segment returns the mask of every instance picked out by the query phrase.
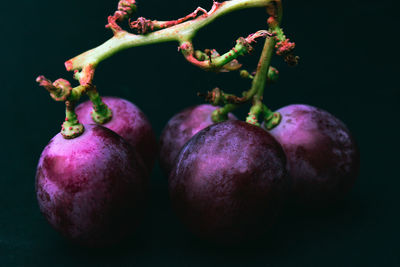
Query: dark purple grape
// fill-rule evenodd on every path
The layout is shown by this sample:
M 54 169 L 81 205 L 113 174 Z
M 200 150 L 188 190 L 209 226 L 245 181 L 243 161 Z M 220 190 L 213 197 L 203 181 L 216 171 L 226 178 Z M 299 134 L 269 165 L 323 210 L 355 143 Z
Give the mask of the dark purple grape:
M 133 233 L 141 219 L 147 193 L 148 173 L 144 164 L 137 152 L 121 137 L 114 132 L 104 127 L 95 125 L 85 125 L 85 130 L 82 135 L 73 139 L 65 139 L 58 133 L 45 148 L 41 155 L 37 169 L 36 178 L 36 191 L 40 209 L 50 224 L 65 237 L 77 243 L 88 246 L 102 246 L 114 244 Z
M 157 156 L 157 142 L 153 131 L 151 125 L 143 112 L 134 104 L 126 100 L 115 97 L 103 97 L 102 99 L 113 112 L 113 116 L 110 121 L 102 125 L 103 126 L 112 130 L 124 138 L 129 143 L 136 148 L 149 170 L 151 170 Z M 92 104 L 89 100 L 76 107 L 76 112 L 81 123 L 86 124 L 93 124 L 94 122 L 91 116 Z
M 199 237 L 219 243 L 230 244 L 256 238 L 269 230 L 281 208 L 285 193 L 286 184 L 285 155 L 279 143 L 269 134 L 259 127 L 237 120 L 232 120 L 212 125 L 202 130 L 185 144 L 177 158 L 176 163 L 169 178 L 169 189 L 171 201 L 178 215 L 189 229 Z
M 196 106 L 190 107 L 173 116 L 164 128 L 160 137 L 160 165 L 166 175 L 168 176 L 174 164 L 174 161 L 183 145 L 193 136 L 198 132 L 214 123 L 211 118 L 212 112 L 218 108 L 208 104 L 204 104 Z M 234 115 L 230 113 L 227 119 L 237 119 Z
M 282 114 L 282 119 L 281 123 L 269 132 L 279 141 L 283 147 L 287 157 L 287 165 L 288 173 L 291 179 L 293 199 L 296 205 L 312 208 L 323 207 L 333 204 L 342 199 L 352 187 L 355 182 L 358 173 L 359 165 L 359 153 L 355 142 L 348 129 L 342 122 L 326 111 L 311 106 L 303 105 L 290 105 L 277 110 Z

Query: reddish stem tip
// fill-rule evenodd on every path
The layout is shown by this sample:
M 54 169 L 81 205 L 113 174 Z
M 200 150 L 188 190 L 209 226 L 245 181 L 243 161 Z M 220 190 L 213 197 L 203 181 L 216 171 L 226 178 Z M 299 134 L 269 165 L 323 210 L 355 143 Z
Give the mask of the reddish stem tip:
M 69 60 L 64 63 L 64 64 L 66 68 L 67 71 L 71 71 L 73 68 L 73 62 L 70 60 Z

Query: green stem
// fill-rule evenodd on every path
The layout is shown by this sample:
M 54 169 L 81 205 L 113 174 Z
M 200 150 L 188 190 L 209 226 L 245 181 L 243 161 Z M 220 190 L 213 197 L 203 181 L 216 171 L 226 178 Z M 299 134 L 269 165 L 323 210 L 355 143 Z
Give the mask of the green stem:
M 264 123 L 265 121 L 264 127 L 268 130 L 270 130 L 277 126 L 281 121 L 282 117 L 280 113 L 271 111 L 268 107 L 263 104 L 263 109 Z
M 219 70 L 227 64 L 238 57 L 246 54 L 250 52 L 252 48 L 249 41 L 242 37 L 241 37 L 236 41 L 236 45 L 231 50 L 220 56 L 215 57 L 204 60 L 204 56 L 200 55 L 201 59 L 200 60 L 196 58 L 196 53 L 198 57 L 199 55 L 194 50 L 193 45 L 190 41 L 186 41 L 180 44 L 180 48 L 186 60 L 194 65 L 206 70 Z M 237 67 L 240 67 L 239 63 Z
M 275 39 L 270 37 L 265 40 L 263 51 L 261 55 L 259 61 L 256 74 L 252 81 L 252 86 L 250 90 L 243 93 L 243 99 L 246 100 L 253 98 L 253 105 L 251 108 L 247 118 L 246 117 L 246 122 L 259 126 L 257 118 L 260 113 L 267 114 L 265 109 L 270 110 L 262 103 L 264 90 L 268 76 L 272 54 L 274 50 L 275 43 Z M 282 18 L 282 7 L 281 2 L 282 1 L 278 0 L 273 2 L 275 2 L 277 7 L 267 11 L 271 16 L 276 18 L 279 25 Z M 231 110 L 237 107 L 237 105 L 228 104 L 213 113 L 217 114 L 222 110 L 228 109 Z M 222 117 L 213 116 L 212 118 L 214 122 L 221 121 Z M 227 107 L 228 105 L 233 105 L 231 106 Z
M 246 122 L 259 126 L 258 120 L 258 116 L 263 110 L 262 103 L 264 90 L 268 76 L 268 72 L 272 56 L 274 50 L 275 42 L 274 38 L 267 38 L 265 41 L 263 50 L 258 63 L 256 75 L 252 81 L 252 86 L 250 90 L 246 94 L 246 98 L 253 98 L 253 105 L 246 119 Z
M 246 122 L 259 126 L 258 120 L 258 116 L 262 113 L 265 123 L 265 127 L 270 130 L 279 124 L 281 120 L 281 114 L 277 112 L 272 112 L 267 106 L 263 104 L 263 98 L 265 86 L 268 78 L 273 81 L 277 79 L 278 75 L 278 71 L 274 68 L 270 68 L 270 64 L 276 42 L 276 38 L 268 38 L 265 42 L 264 47 L 258 66 L 256 76 L 254 77 L 252 87 L 249 93 L 253 98 L 253 105 L 251 108 L 247 118 L 246 117 Z M 275 25 L 271 25 L 270 31 L 280 29 L 279 25 L 278 21 L 273 21 Z
M 217 109 L 213 112 L 211 117 L 214 123 L 215 122 L 219 122 L 224 121 L 228 119 L 228 113 L 233 111 L 234 110 L 239 106 L 235 104 L 227 104 L 222 107 L 218 109 Z
M 111 120 L 112 118 L 112 112 L 110 108 L 103 102 L 99 94 L 96 89 L 97 88 L 93 88 L 89 90 L 88 89 L 87 94 L 91 101 L 93 105 L 93 110 L 91 113 L 92 119 L 98 124 L 104 124 Z
M 260 7 L 265 7 L 274 2 L 277 2 L 274 0 L 234 0 L 221 3 L 215 3 L 213 7 L 208 13 L 197 18 L 171 27 L 144 35 L 137 35 L 128 33 L 125 31 L 119 31 L 110 39 L 101 45 L 69 60 L 65 63 L 67 70 L 80 70 L 89 65 L 96 66 L 102 61 L 120 51 L 133 47 L 171 41 L 177 41 L 181 43 L 189 41 L 193 38 L 197 31 L 206 26 L 218 18 L 231 12 L 247 8 Z
M 66 101 L 66 120 L 63 124 L 62 134 L 66 138 L 73 138 L 83 133 L 84 129 L 78 120 L 74 110 L 75 104 L 83 93 L 87 93 L 93 104 L 92 118 L 96 123 L 103 124 L 112 119 L 112 112 L 102 100 L 92 83 L 95 70 L 100 62 L 121 51 L 133 47 L 172 41 L 176 41 L 180 44 L 183 54 L 197 65 L 205 69 L 217 69 L 223 67 L 229 62 L 233 62 L 236 57 L 249 52 L 249 44 L 254 40 L 248 36 L 243 43 L 241 38 L 233 49 L 221 56 L 199 60 L 196 56 L 190 42 L 198 31 L 223 15 L 245 8 L 266 7 L 275 2 L 276 13 L 275 17 L 280 23 L 282 13 L 280 0 L 232 0 L 221 3 L 215 2 L 211 10 L 207 12 L 199 8 L 193 13 L 179 20 L 170 22 L 162 22 L 161 27 L 167 28 L 143 35 L 137 35 L 126 32 L 118 26 L 116 22 L 127 18 L 136 8 L 135 0 L 120 0 L 118 10 L 114 15 L 109 17 L 109 22 L 107 26 L 113 30 L 114 36 L 104 43 L 65 62 L 66 70 L 75 72 L 74 77 L 79 80 L 80 86 L 72 88 L 67 80 L 59 79 L 53 83 L 41 76 L 36 80 L 48 90 L 55 101 Z M 261 58 L 257 73 L 253 80 L 252 88 L 240 98 L 226 94 L 226 101 L 233 101 L 246 102 L 253 98 L 253 106 L 251 110 L 256 116 L 261 112 L 266 116 L 271 113 L 262 103 L 262 96 L 267 76 L 274 40 L 273 38 L 267 38 Z M 227 120 L 228 113 L 238 107 L 238 103 L 228 103 L 213 113 L 213 121 Z M 199 10 L 206 14 L 198 16 Z M 188 46 L 189 50 L 185 51 L 184 46 Z M 266 31 L 259 31 L 255 35 Z M 238 63 L 236 67 L 241 67 Z
M 262 98 L 267 79 L 268 75 L 267 76 L 268 72 L 273 52 L 275 43 L 275 40 L 272 38 L 267 38 L 265 41 L 263 50 L 258 63 L 257 70 L 256 74 L 252 82 L 252 86 L 249 93 L 251 95 L 253 95 L 253 91 L 255 94 L 254 96 L 258 99 L 262 100 Z
M 268 37 L 265 41 L 262 53 L 260 57 L 258 65 L 256 74 L 252 82 L 252 86 L 250 90 L 244 93 L 243 98 L 244 102 L 250 99 L 253 99 L 253 105 L 246 119 L 246 122 L 259 126 L 257 118 L 259 114 L 263 112 L 262 100 L 263 96 L 264 89 L 268 76 L 268 72 L 275 44 L 274 38 L 270 38 Z M 218 122 L 226 119 L 226 117 L 221 116 L 217 116 L 219 110 L 224 114 L 224 111 L 227 109 L 231 111 L 238 106 L 236 105 L 228 104 L 216 111 L 214 113 L 212 118 L 214 122 Z
M 66 117 L 64 123 L 62 124 L 62 128 L 61 133 L 63 137 L 67 139 L 71 139 L 76 137 L 80 135 L 84 132 L 84 126 L 78 122 L 77 116 L 74 109 L 75 109 L 75 102 L 73 101 L 65 101 L 66 107 Z

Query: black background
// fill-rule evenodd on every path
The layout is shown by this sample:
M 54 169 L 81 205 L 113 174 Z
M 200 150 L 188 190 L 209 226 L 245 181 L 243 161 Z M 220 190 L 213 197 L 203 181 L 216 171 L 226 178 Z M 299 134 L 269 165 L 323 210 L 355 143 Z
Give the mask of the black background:
M 150 266 L 400 266 L 398 189 L 400 185 L 398 171 L 398 133 L 400 89 L 398 85 L 398 63 L 395 59 L 398 52 L 397 29 L 393 27 L 396 14 L 395 1 L 350 0 L 341 2 L 285 0 L 283 26 L 288 37 L 295 41 L 301 62 L 297 68 L 289 68 L 276 56 L 272 64 L 279 68 L 281 75 L 278 83 L 266 89 L 265 101 L 273 110 L 291 103 L 305 103 L 325 109 L 344 121 L 357 139 L 361 152 L 361 170 L 356 186 L 344 203 L 335 208 L 311 214 L 288 210 L 271 233 L 258 241 L 237 247 L 223 248 L 197 240 L 182 228 L 169 206 L 166 179 L 161 173 L 157 164 L 151 176 L 152 188 L 151 202 L 144 222 L 134 237 L 114 248 L 91 250 L 71 245 L 49 226 L 39 211 L 34 193 L 34 180 L 36 165 L 41 152 L 49 140 L 57 133 L 64 116 L 64 105 L 53 101 L 45 90 L 35 83 L 35 79 L 40 73 L 53 80 L 63 77 L 72 81 L 71 74 L 66 72 L 63 65 L 64 61 L 111 38 L 111 31 L 104 29 L 107 16 L 115 10 L 118 1 L 23 1 L 2 3 L 1 44 L 1 127 L 0 232 L 0 266 L 77 266 L 81 265 Z M 128 99 L 140 107 L 147 115 L 158 135 L 170 117 L 184 108 L 202 102 L 195 94 L 218 86 L 225 91 L 238 93 L 249 88 L 249 82 L 240 79 L 237 73 L 216 74 L 204 72 L 188 64 L 178 52 L 176 42 L 136 48 L 122 52 L 100 64 L 96 72 L 95 83 L 102 95 L 113 95 Z M 265 27 L 265 9 L 253 9 L 234 13 L 218 20 L 197 34 L 195 45 L 196 49 L 215 48 L 223 52 L 232 47 L 237 38 Z M 210 9 L 212 0 L 174 1 L 143 0 L 138 2 L 138 15 L 161 20 L 177 18 L 189 13 L 199 6 Z M 257 52 L 250 57 L 242 59 L 252 71 L 257 60 Z M 236 114 L 243 119 L 249 107 L 241 108 Z M 255 48 L 260 53 L 262 41 Z

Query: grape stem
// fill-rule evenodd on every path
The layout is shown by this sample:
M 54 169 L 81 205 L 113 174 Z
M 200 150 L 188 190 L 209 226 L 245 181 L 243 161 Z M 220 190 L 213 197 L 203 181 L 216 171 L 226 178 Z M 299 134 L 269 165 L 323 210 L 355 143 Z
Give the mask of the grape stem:
M 267 129 L 271 129 L 277 125 L 278 125 L 281 119 L 281 115 L 277 112 L 273 112 L 263 104 L 263 96 L 268 77 L 273 79 L 274 75 L 278 71 L 270 65 L 271 60 L 276 43 L 276 37 L 268 37 L 265 41 L 262 53 L 259 60 L 256 73 L 252 81 L 252 85 L 250 90 L 243 93 L 243 97 L 240 98 L 241 102 L 246 102 L 252 99 L 252 106 L 245 121 L 249 123 L 260 127 L 257 116 L 262 115 Z M 213 122 L 218 122 L 226 120 L 229 113 L 239 106 L 236 104 L 228 103 L 222 107 L 214 111 L 212 115 Z M 278 21 L 281 21 L 271 8 L 269 11 L 271 16 L 268 20 L 269 28 L 269 32 L 276 32 L 277 29 L 280 29 Z M 232 100 L 235 96 L 228 95 Z M 276 13 L 279 14 L 278 8 Z
M 75 112 L 75 106 L 76 102 L 74 101 L 65 101 L 66 107 L 66 117 L 64 123 L 62 124 L 61 133 L 63 137 L 67 139 L 71 139 L 80 136 L 84 131 L 84 127 L 83 125 L 79 123 L 77 116 Z
M 102 61 L 115 54 L 123 50 L 134 47 L 153 44 L 173 41 L 177 41 L 181 44 L 185 42 L 190 42 L 198 31 L 212 22 L 216 19 L 227 14 L 241 9 L 257 7 L 265 7 L 274 2 L 280 2 L 276 0 L 233 0 L 220 3 L 216 2 L 215 1 L 210 11 L 193 20 L 186 21 L 176 25 L 144 35 L 140 35 L 129 33 L 123 30 L 116 31 L 113 37 L 101 45 L 93 49 L 87 51 L 65 62 L 66 69 L 69 71 L 84 69 L 86 66 L 91 65 L 95 67 Z
M 239 98 L 232 95 L 226 95 L 230 101 L 237 101 L 233 103 L 228 103 L 213 114 L 213 121 L 219 121 L 226 118 L 228 113 L 237 107 L 240 103 L 252 100 L 253 104 L 246 121 L 258 125 L 257 120 L 251 119 L 262 113 L 266 118 L 271 116 L 271 112 L 262 102 L 262 96 L 266 81 L 270 74 L 270 62 L 277 35 L 281 36 L 279 48 L 283 56 L 294 59 L 288 55 L 288 51 L 294 47 L 293 43 L 288 42 L 278 26 L 282 16 L 281 0 L 231 0 L 220 3 L 215 1 L 209 12 L 200 7 L 188 15 L 177 20 L 167 21 L 148 20 L 144 18 L 139 18 L 133 22 L 129 21 L 130 28 L 136 30 L 139 34 L 128 33 L 117 24 L 127 19 L 136 11 L 136 0 L 119 0 L 118 8 L 113 15 L 108 17 L 108 23 L 105 27 L 111 29 L 114 36 L 102 44 L 75 57 L 65 62 L 66 70 L 75 72 L 73 77 L 80 82 L 79 86 L 72 88 L 69 82 L 63 79 L 59 79 L 52 83 L 43 76 L 39 76 L 37 80 L 41 86 L 45 87 L 56 101 L 66 101 L 68 123 L 79 124 L 73 109 L 75 103 L 84 93 L 88 95 L 93 104 L 94 110 L 91 116 L 96 123 L 103 124 L 112 119 L 112 112 L 102 101 L 93 83 L 95 70 L 100 62 L 123 50 L 134 47 L 173 41 L 180 43 L 178 48 L 188 62 L 205 70 L 220 71 L 238 70 L 241 66 L 235 58 L 249 53 L 252 49 L 251 44 L 257 38 L 267 36 L 256 74 L 252 80 L 252 87 L 248 92 L 244 92 L 243 97 Z M 198 31 L 220 17 L 227 14 L 238 10 L 264 6 L 271 17 L 268 22 L 269 26 L 269 31 L 262 30 L 250 35 L 246 38 L 240 37 L 237 41 L 235 46 L 225 54 L 219 55 L 215 50 L 210 54 L 194 50 L 192 40 Z M 76 135 L 75 130 L 65 135 L 66 138 L 72 138 Z M 269 21 L 273 18 L 273 24 Z
M 186 60 L 192 64 L 201 68 L 205 70 L 213 70 L 217 71 L 226 65 L 231 62 L 239 56 L 242 56 L 251 52 L 253 48 L 252 48 L 251 44 L 258 38 L 267 36 L 271 36 L 271 34 L 263 29 L 259 31 L 250 35 L 246 38 L 241 37 L 236 41 L 236 45 L 231 50 L 220 56 L 212 57 L 200 57 L 203 55 L 196 55 L 191 41 L 186 41 L 182 43 L 179 47 Z M 237 66 L 240 67 L 239 63 Z
M 280 121 L 281 115 L 277 113 L 271 117 L 271 111 L 262 103 L 263 99 L 264 89 L 266 85 L 267 78 L 271 60 L 276 42 L 274 38 L 268 38 L 265 42 L 264 46 L 258 65 L 256 74 L 252 82 L 252 86 L 250 90 L 246 94 L 248 98 L 252 97 L 253 104 L 247 117 L 245 122 L 255 125 L 260 126 L 258 121 L 258 117 L 261 113 L 268 124 L 277 125 Z
M 130 22 L 129 20 L 129 25 L 131 29 L 135 29 L 139 34 L 145 34 L 149 32 L 153 32 L 153 31 L 171 27 L 197 17 L 200 12 L 201 12 L 206 15 L 209 13 L 204 9 L 200 7 L 198 7 L 195 11 L 188 15 L 182 18 L 176 20 L 168 21 L 164 21 L 150 20 L 143 17 L 138 18 L 136 21 Z

